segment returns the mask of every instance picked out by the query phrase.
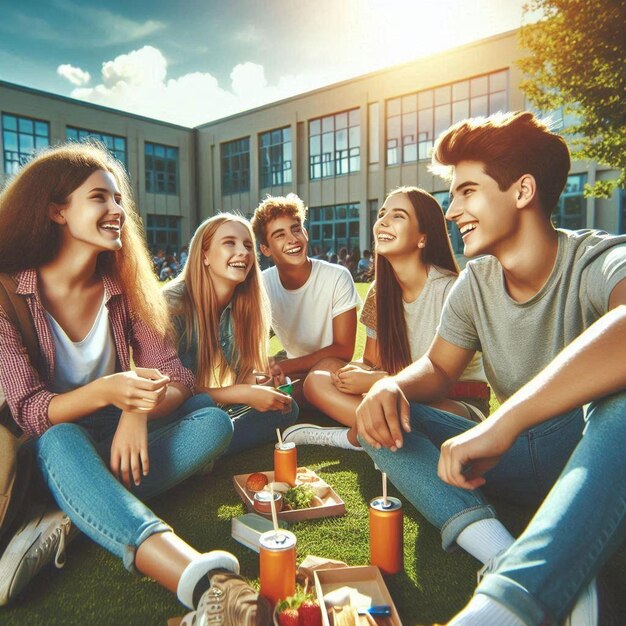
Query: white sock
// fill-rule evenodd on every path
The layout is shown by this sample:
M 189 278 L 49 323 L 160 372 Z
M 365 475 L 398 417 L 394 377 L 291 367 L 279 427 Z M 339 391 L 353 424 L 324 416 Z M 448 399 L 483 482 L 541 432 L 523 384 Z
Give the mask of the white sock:
M 235 556 L 228 552 L 221 550 L 215 550 L 207 553 L 201 554 L 188 564 L 181 575 L 177 587 L 177 596 L 180 602 L 189 609 L 193 609 L 193 596 L 196 586 L 202 577 L 207 575 L 212 569 L 223 568 L 238 574 L 239 572 L 239 564 Z
M 456 543 L 467 552 L 485 564 L 514 543 L 515 539 L 502 524 L 500 521 L 494 518 L 488 518 L 480 520 L 469 525 L 457 536 Z
M 361 446 L 356 446 L 350 442 L 348 435 L 351 429 L 347 428 L 344 431 L 338 432 L 338 439 L 342 442 L 340 447 L 352 450 L 358 450 L 362 451 L 363 450 Z
M 599 612 L 596 579 L 594 579 L 581 591 L 571 612 L 564 622 L 564 626 L 597 626 L 598 622 Z
M 507 607 L 488 596 L 480 593 L 473 596 L 465 608 L 448 622 L 448 626 L 524 626 L 524 623 L 512 612 Z

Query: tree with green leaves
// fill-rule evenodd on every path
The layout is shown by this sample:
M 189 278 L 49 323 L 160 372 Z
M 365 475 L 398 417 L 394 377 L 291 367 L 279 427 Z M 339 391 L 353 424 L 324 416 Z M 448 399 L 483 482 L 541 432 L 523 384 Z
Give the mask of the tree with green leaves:
M 533 104 L 541 110 L 547 111 L 562 107 L 565 114 L 574 114 L 577 123 L 565 130 L 575 159 L 589 159 L 619 171 L 617 178 L 597 182 L 585 191 L 597 197 L 608 197 L 616 187 L 626 187 L 626 2 L 622 0 L 530 0 L 525 7 L 525 15 L 543 14 L 542 20 L 522 27 L 520 37 L 522 47 L 530 51 L 531 55 L 521 59 L 519 64 L 526 77 L 520 86 Z

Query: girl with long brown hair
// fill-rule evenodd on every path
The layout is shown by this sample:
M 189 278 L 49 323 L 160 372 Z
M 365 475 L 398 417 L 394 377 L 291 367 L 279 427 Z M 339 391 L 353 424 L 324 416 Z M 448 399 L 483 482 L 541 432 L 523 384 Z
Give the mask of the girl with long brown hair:
M 169 324 L 166 305 L 158 288 L 125 170 L 102 146 L 68 143 L 40 153 L 19 171 L 0 195 L 0 265 L 15 281 L 15 293 L 25 301 L 35 329 L 41 358 L 32 364 L 19 331 L 0 306 L 0 380 L 14 421 L 31 439 L 41 473 L 59 507 L 80 530 L 121 559 L 127 568 L 149 576 L 176 594 L 191 609 L 212 583 L 208 575 L 217 568 L 229 569 L 232 577 L 239 572 L 236 557 L 220 550 L 201 555 L 179 537 L 142 502 L 170 488 L 207 465 L 227 447 L 233 432 L 230 420 L 207 396 L 193 395 L 194 377 L 181 363 L 165 335 Z M 56 550 L 62 550 L 62 539 L 70 523 L 65 519 L 48 535 L 53 514 L 27 526 L 20 538 L 25 552 L 15 563 L 20 572 L 10 572 L 11 594 L 18 593 L 23 585 Z M 243 611 L 257 612 L 257 594 L 249 588 Z M 224 590 L 245 584 L 240 580 L 228 579 Z M 38 559 L 27 557 L 32 546 Z M 136 368 L 131 370 L 131 350 Z
M 297 418 L 298 408 L 291 398 L 267 384 L 257 384 L 257 372 L 269 372 L 267 351 L 269 334 L 270 311 L 257 260 L 254 234 L 248 221 L 234 214 L 222 213 L 208 219 L 199 226 L 190 243 L 189 256 L 181 275 L 165 287 L 165 294 L 169 304 L 178 352 L 183 363 L 195 373 L 197 389 L 208 394 L 216 403 L 227 407 L 233 418 L 234 434 L 227 454 L 274 440 L 276 429 L 291 425 Z
M 375 279 L 370 288 L 359 320 L 366 326 L 366 343 L 362 362 L 348 364 L 331 373 L 318 370 L 309 374 L 303 387 L 307 401 L 348 428 L 321 428 L 307 424 L 297 424 L 283 434 L 284 440 L 302 444 L 332 445 L 351 449 L 360 447 L 356 437 L 356 410 L 364 394 L 379 378 L 396 373 L 424 354 L 434 337 L 444 302 L 459 272 L 446 229 L 443 211 L 433 196 L 418 187 L 400 187 L 389 194 L 379 212 L 373 230 L 376 248 Z M 450 412 L 477 420 L 483 419 L 489 410 L 489 393 L 479 354 L 477 355 L 461 377 L 461 383 L 445 398 L 433 399 L 432 405 Z

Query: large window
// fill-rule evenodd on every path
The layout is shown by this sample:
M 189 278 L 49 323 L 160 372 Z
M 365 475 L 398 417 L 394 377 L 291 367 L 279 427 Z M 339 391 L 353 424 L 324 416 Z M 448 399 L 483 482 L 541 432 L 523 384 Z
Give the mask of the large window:
M 222 194 L 226 195 L 250 191 L 250 166 L 249 143 L 249 137 L 221 144 L 221 166 Z
M 309 153 L 310 179 L 318 179 L 360 171 L 360 108 L 350 110 L 309 121 Z
M 178 195 L 178 148 L 147 142 L 145 142 L 145 186 L 146 192 L 161 194 Z
M 307 227 L 311 249 L 317 246 L 325 253 L 329 250 L 336 252 L 344 246 L 351 250 L 359 247 L 359 203 L 345 204 L 310 208 L 308 214 L 308 223 Z
M 104 133 L 97 131 L 67 126 L 66 129 L 66 139 L 76 141 L 84 141 L 90 139 L 95 139 L 104 144 L 111 154 L 114 156 L 127 168 L 127 145 L 125 137 Z
M 147 214 L 146 232 L 147 242 L 150 249 L 154 251 L 161 249 L 166 252 L 171 253 L 178 251 L 181 245 L 180 236 L 180 226 L 181 218 L 177 216 L 155 215 Z
M 3 143 L 4 147 L 4 170 L 6 174 L 15 174 L 24 163 L 29 160 L 37 149 L 46 147 L 50 145 L 50 130 L 48 121 L 34 119 L 3 113 L 2 118 Z
M 292 182 L 292 136 L 290 127 L 286 127 L 259 134 L 259 164 L 260 186 L 265 187 L 281 186 Z
M 585 228 L 586 226 L 586 200 L 584 196 L 584 187 L 587 178 L 585 174 L 577 174 L 568 176 L 565 188 L 561 195 L 557 206 L 552 215 L 553 223 L 558 227 L 575 230 Z
M 387 151 L 386 160 L 387 166 L 427 159 L 435 138 L 452 124 L 468 117 L 484 116 L 507 109 L 508 79 L 508 70 L 502 71 L 387 100 L 386 107 L 386 141 Z
M 456 254 L 462 254 L 464 246 L 460 231 L 454 222 L 446 220 L 446 225 L 451 242 L 453 250 Z M 450 205 L 450 196 L 448 191 L 443 191 L 441 192 L 435 192 L 432 194 L 441 206 L 444 214 L 444 217 Z

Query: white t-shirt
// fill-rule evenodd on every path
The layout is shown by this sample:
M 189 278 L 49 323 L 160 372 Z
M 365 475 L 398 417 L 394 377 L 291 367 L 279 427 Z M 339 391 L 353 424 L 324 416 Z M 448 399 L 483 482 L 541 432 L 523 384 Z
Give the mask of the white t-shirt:
M 333 343 L 333 318 L 360 305 L 360 300 L 351 275 L 347 268 L 316 259 L 311 259 L 312 266 L 310 276 L 303 286 L 294 290 L 288 290 L 283 287 L 276 266 L 262 271 L 265 287 L 270 300 L 272 313 L 272 327 L 290 358 L 306 355 L 321 349 Z
M 55 359 L 54 380 L 52 386 L 53 392 L 62 393 L 73 390 L 101 377 L 115 373 L 116 359 L 116 352 L 113 334 L 109 322 L 108 310 L 103 300 L 101 306 L 91 329 L 83 340 L 76 342 L 72 341 L 54 318 L 46 310 L 46 315 L 50 323 L 55 349 Z

